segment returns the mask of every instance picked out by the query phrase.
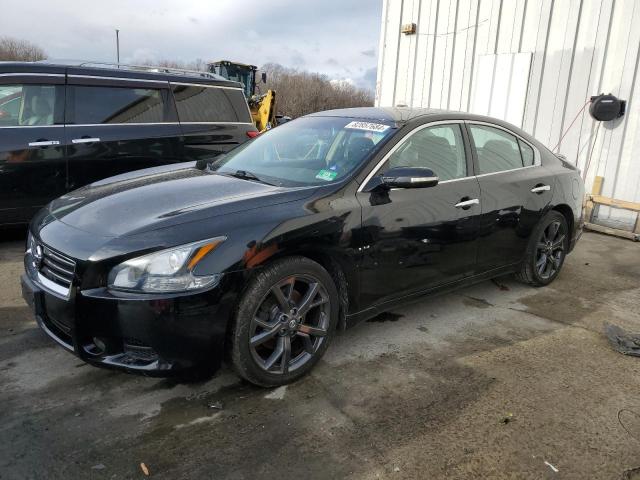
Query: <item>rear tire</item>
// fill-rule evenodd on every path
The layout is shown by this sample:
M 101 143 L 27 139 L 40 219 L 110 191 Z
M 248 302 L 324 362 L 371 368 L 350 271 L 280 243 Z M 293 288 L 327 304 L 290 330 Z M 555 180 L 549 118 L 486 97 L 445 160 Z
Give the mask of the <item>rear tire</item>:
M 561 213 L 552 210 L 543 217 L 532 232 L 520 271 L 516 275 L 516 279 L 534 286 L 544 286 L 550 284 L 558 275 L 563 265 L 568 249 L 568 228 L 566 219 Z
M 338 293 L 330 275 L 321 265 L 305 257 L 295 256 L 276 261 L 262 270 L 250 281 L 241 298 L 230 331 L 230 356 L 232 366 L 238 375 L 252 383 L 264 387 L 272 387 L 291 383 L 308 373 L 322 357 L 334 335 L 339 313 Z

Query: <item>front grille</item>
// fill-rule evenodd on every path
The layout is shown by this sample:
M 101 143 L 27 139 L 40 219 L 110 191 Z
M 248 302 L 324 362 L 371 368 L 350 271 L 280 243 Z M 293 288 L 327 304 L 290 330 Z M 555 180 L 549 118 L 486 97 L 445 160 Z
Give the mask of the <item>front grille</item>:
M 76 264 L 72 259 L 43 245 L 42 248 L 43 254 L 41 263 L 39 269 L 39 274 L 64 289 L 68 296 L 73 282 Z

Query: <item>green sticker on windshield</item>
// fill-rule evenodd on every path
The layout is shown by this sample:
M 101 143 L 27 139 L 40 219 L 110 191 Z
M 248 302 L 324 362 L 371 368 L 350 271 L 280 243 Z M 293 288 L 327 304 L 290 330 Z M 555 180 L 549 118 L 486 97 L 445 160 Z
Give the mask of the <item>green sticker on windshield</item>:
M 330 181 L 334 180 L 337 176 L 337 172 L 329 170 L 321 169 L 315 177 L 317 179 L 323 180 L 326 181 Z

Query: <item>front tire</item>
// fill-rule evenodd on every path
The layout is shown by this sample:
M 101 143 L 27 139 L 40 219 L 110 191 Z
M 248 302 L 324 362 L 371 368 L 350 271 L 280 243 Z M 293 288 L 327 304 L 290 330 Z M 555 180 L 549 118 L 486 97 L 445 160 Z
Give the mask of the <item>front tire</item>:
M 536 286 L 544 286 L 550 284 L 558 275 L 563 265 L 568 248 L 568 227 L 566 219 L 561 213 L 552 210 L 543 217 L 532 233 L 520 272 L 516 276 L 521 281 Z
M 297 256 L 276 261 L 262 270 L 252 279 L 241 297 L 230 332 L 231 364 L 238 375 L 254 384 L 265 387 L 272 387 L 291 383 L 309 372 L 324 354 L 334 334 L 338 316 L 338 293 L 330 275 L 321 265 L 305 257 Z

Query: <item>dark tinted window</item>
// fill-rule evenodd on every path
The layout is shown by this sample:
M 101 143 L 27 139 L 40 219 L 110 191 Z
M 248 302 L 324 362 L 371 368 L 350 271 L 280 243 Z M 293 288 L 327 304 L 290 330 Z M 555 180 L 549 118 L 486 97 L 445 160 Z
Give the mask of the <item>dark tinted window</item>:
M 388 162 L 387 167 L 422 167 L 431 169 L 442 181 L 466 177 L 466 159 L 463 141 L 459 125 L 440 125 L 419 130 L 407 138 L 403 143 L 391 156 Z
M 501 129 L 485 126 L 475 125 L 471 124 L 470 129 L 477 152 L 478 158 L 479 173 L 482 174 L 490 173 L 524 167 L 518 144 L 517 138 Z
M 251 122 L 246 101 L 242 91 L 237 89 L 197 86 L 174 85 L 173 90 L 180 122 Z
M 28 84 L 24 85 L 0 85 L 0 126 L 44 126 L 60 123 L 61 117 L 56 119 L 54 112 L 62 112 L 62 100 L 64 96 L 64 86 Z
M 67 88 L 67 123 L 80 124 L 110 124 L 133 123 L 159 123 L 164 121 L 164 110 L 163 91 L 156 89 L 133 88 L 121 87 L 81 86 L 72 85 Z
M 520 149 L 522 156 L 524 166 L 530 166 L 534 165 L 534 154 L 533 150 L 529 145 L 522 141 L 518 140 L 520 147 Z

